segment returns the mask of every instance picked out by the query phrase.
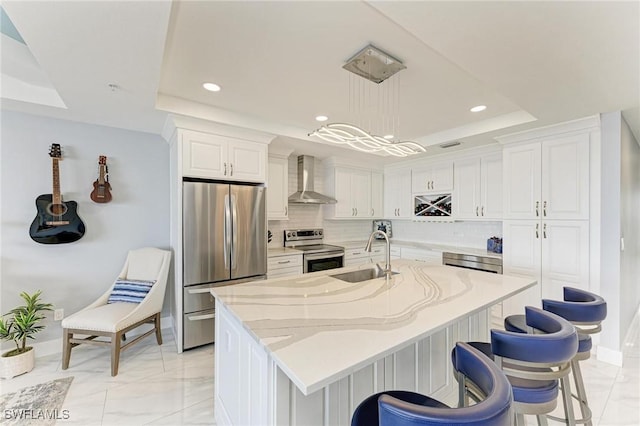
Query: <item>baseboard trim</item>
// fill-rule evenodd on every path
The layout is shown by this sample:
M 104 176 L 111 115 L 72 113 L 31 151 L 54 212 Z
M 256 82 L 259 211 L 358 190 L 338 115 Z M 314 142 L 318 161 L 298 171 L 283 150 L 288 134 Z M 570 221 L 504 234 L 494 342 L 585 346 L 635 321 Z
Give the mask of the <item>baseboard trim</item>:
M 603 346 L 598 346 L 596 350 L 596 360 L 601 361 L 620 367 L 622 367 L 623 363 L 623 352 L 618 350 L 614 350 L 607 348 Z
M 51 355 L 60 354 L 62 353 L 62 346 L 63 342 L 62 338 L 59 338 L 43 342 L 35 342 L 29 346 L 33 346 L 36 351 L 36 358 L 39 358 Z M 173 334 L 173 325 L 171 316 L 161 317 L 162 331 Z M 127 334 L 127 336 L 135 337 L 143 332 L 136 330 L 132 330 L 132 332 Z

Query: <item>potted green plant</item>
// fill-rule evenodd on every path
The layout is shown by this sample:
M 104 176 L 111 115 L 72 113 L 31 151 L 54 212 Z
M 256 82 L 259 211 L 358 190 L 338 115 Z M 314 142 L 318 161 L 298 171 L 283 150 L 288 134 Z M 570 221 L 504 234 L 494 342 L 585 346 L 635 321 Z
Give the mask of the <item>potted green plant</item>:
M 51 311 L 53 305 L 48 303 L 42 303 L 40 299 L 41 291 L 39 290 L 31 295 L 23 291 L 20 295 L 25 300 L 25 305 L 19 306 L 13 309 L 8 313 L 0 316 L 0 338 L 4 341 L 14 341 L 16 348 L 2 354 L 0 358 L 0 377 L 5 378 L 11 378 L 29 372 L 34 368 L 35 358 L 33 347 L 27 345 L 27 339 L 34 339 L 34 335 L 45 328 L 39 323 L 45 318 L 44 311 Z

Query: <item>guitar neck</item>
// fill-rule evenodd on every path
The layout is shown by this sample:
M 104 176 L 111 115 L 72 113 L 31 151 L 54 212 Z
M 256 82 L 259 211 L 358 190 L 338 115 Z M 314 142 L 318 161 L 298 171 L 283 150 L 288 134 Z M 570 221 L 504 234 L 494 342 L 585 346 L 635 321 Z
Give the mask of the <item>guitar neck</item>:
M 104 185 L 105 181 L 105 165 L 102 165 L 102 163 L 99 167 L 99 175 L 98 182 L 100 185 Z
M 59 163 L 59 159 L 54 157 L 52 160 L 52 172 L 53 176 L 52 177 L 53 185 L 52 204 L 62 204 L 62 199 L 60 191 Z

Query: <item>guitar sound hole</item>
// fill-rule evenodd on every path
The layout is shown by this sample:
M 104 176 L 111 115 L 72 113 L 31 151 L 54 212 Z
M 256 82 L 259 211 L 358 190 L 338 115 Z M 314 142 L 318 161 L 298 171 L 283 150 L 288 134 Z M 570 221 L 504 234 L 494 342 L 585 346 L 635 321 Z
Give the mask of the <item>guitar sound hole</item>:
M 48 205 L 47 210 L 50 215 L 55 216 L 60 216 L 64 215 L 67 211 L 67 206 L 64 204 L 53 204 L 53 203 Z

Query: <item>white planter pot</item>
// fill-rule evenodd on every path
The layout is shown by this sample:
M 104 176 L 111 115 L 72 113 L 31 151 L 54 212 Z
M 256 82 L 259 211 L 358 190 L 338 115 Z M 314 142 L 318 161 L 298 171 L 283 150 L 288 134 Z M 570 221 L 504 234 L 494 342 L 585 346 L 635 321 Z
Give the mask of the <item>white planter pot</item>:
M 35 362 L 35 351 L 32 346 L 27 352 L 18 355 L 10 356 L 6 356 L 8 352 L 4 353 L 0 359 L 0 377 L 2 378 L 9 379 L 22 374 L 29 372 L 34 368 Z

